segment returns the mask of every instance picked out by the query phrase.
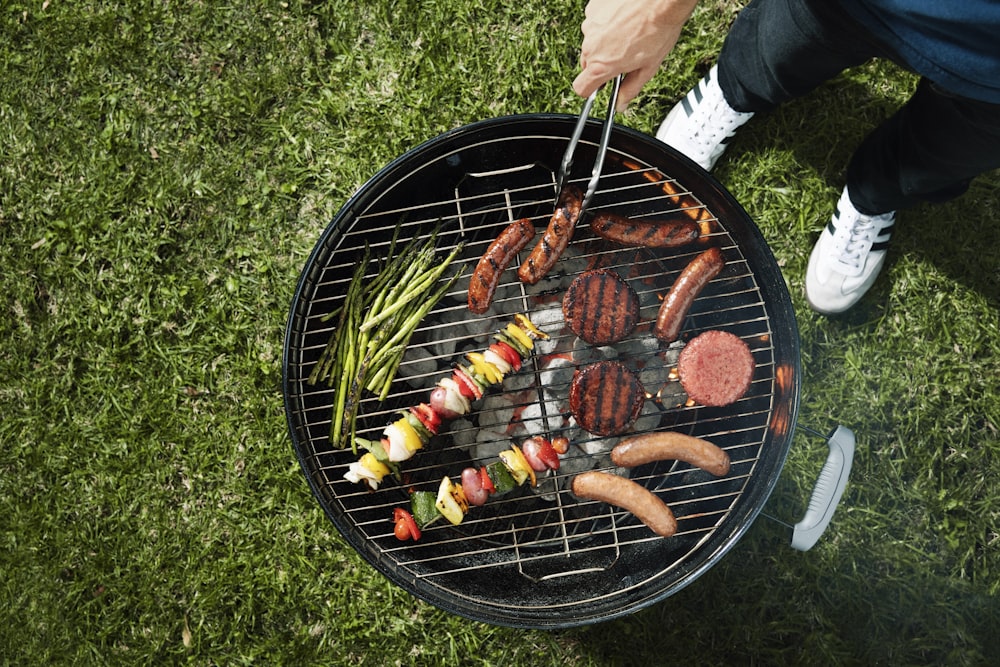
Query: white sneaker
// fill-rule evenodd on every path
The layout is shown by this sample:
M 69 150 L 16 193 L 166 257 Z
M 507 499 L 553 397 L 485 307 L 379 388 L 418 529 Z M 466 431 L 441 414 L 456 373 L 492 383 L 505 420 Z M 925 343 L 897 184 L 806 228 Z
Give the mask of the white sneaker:
M 824 314 L 838 314 L 851 307 L 865 294 L 875 281 L 884 263 L 888 244 L 895 220 L 895 212 L 871 216 L 858 212 L 851 202 L 845 187 L 831 220 L 822 231 L 809 258 L 806 275 L 805 286 L 807 300 L 813 309 Z
M 708 74 L 672 108 L 660 126 L 656 134 L 657 139 L 673 147 L 694 161 L 707 171 L 711 170 L 726 148 L 727 141 L 735 134 L 736 130 L 753 116 L 753 112 L 738 112 L 727 103 L 717 80 L 717 65 L 713 65 Z

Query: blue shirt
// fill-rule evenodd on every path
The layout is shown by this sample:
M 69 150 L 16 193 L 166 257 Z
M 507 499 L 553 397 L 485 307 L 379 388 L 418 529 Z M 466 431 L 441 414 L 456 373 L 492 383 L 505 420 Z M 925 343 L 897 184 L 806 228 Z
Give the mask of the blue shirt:
M 962 96 L 1000 104 L 1000 0 L 840 0 L 845 9 L 897 53 L 917 73 L 931 80 L 946 90 Z

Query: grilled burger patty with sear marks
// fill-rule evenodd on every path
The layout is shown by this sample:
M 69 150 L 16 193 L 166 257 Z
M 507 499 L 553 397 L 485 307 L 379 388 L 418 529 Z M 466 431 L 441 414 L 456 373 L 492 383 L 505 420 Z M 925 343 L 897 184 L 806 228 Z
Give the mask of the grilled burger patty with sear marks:
M 585 272 L 574 279 L 565 292 L 562 304 L 564 319 L 571 330 L 584 341 L 593 345 L 605 345 L 620 341 L 636 327 L 639 315 L 639 300 L 637 294 L 616 272 L 606 269 L 596 269 Z
M 645 399 L 645 390 L 635 374 L 622 363 L 615 361 L 601 361 L 586 366 L 576 371 L 570 386 L 569 397 L 570 410 L 580 426 L 592 434 L 604 436 L 621 434 L 628 429 L 639 415 Z

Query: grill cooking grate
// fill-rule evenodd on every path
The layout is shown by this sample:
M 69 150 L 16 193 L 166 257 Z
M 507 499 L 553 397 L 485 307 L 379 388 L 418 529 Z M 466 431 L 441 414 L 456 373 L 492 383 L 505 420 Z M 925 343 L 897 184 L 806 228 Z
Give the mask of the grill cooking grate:
M 508 161 L 502 167 L 477 170 L 465 167 L 469 150 L 480 156 L 509 149 L 506 139 L 475 142 L 430 162 L 440 174 L 432 179 L 423 165 L 377 192 L 362 210 L 347 211 L 335 233 L 326 233 L 308 263 L 292 313 L 286 345 L 286 401 L 291 431 L 305 471 L 325 510 L 358 550 L 397 581 L 435 602 L 436 590 L 453 604 L 494 609 L 506 623 L 505 609 L 535 609 L 540 614 L 642 589 L 665 573 L 685 571 L 708 540 L 728 518 L 754 476 L 767 441 L 791 425 L 775 416 L 776 372 L 775 334 L 764 295 L 744 252 L 719 216 L 681 183 L 639 157 L 611 146 L 591 215 L 604 209 L 633 216 L 664 217 L 685 209 L 701 223 L 703 235 L 697 244 L 677 249 L 620 248 L 595 237 L 583 220 L 566 252 L 550 274 L 534 287 L 518 282 L 515 267 L 534 244 L 529 244 L 505 274 L 491 311 L 479 317 L 466 308 L 466 286 L 477 259 L 506 223 L 529 216 L 541 234 L 554 207 L 554 170 L 545 163 Z M 514 313 L 524 312 L 552 338 L 536 344 L 536 354 L 476 404 L 471 416 L 453 421 L 405 466 L 406 487 L 388 478 L 376 493 L 342 479 L 355 454 L 331 449 L 328 441 L 333 390 L 305 382 L 333 329 L 321 319 L 341 304 L 355 264 L 367 242 L 376 258 L 384 255 L 394 229 L 402 220 L 402 239 L 423 236 L 441 222 L 437 246 L 442 256 L 461 243 L 465 268 L 454 288 L 423 321 L 413 337 L 388 400 L 363 399 L 357 435 L 375 440 L 399 410 L 427 399 L 430 390 L 467 351 L 484 349 Z M 729 452 L 731 473 L 720 480 L 685 464 L 667 461 L 619 471 L 660 494 L 678 517 L 678 534 L 660 539 L 628 513 L 605 504 L 578 500 L 568 490 L 573 474 L 592 468 L 614 471 L 607 454 L 618 439 L 592 436 L 574 425 L 565 402 L 573 369 L 593 361 L 616 358 L 637 371 L 650 397 L 633 431 L 674 430 L 709 439 Z M 426 529 L 420 542 L 398 542 L 393 535 L 392 508 L 408 505 L 407 488 L 435 491 L 443 474 L 456 479 L 464 467 L 490 463 L 499 451 L 533 434 L 569 436 L 572 445 L 559 470 L 541 476 L 535 490 L 520 489 L 471 510 L 458 528 L 441 521 Z M 751 347 L 757 367 L 750 391 L 735 404 L 722 409 L 688 404 L 672 370 L 685 341 L 705 330 L 718 328 L 737 334 Z M 639 328 L 621 343 L 597 348 L 582 343 L 563 325 L 560 304 L 565 288 L 578 273 L 599 266 L 617 271 L 636 290 L 641 302 Z M 650 333 L 660 299 L 686 264 L 708 245 L 721 248 L 728 264 L 695 301 L 679 342 L 664 347 Z M 559 156 L 564 136 L 528 136 L 517 140 L 552 146 L 542 151 Z M 607 572 L 626 562 L 633 573 L 607 583 Z M 633 568 L 634 562 L 653 558 L 656 565 Z

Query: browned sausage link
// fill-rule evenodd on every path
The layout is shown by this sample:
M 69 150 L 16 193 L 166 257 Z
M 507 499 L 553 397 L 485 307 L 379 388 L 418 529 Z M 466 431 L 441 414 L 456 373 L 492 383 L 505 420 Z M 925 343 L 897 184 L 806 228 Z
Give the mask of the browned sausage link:
M 471 277 L 468 292 L 468 306 L 470 311 L 477 314 L 485 313 L 489 309 L 502 274 L 518 252 L 520 252 L 535 235 L 534 227 L 529 218 L 522 218 L 508 225 L 489 246 L 479 261 Z
M 665 460 L 679 460 L 695 466 L 717 477 L 725 476 L 730 471 L 730 458 L 725 451 L 707 440 L 675 432 L 660 432 L 633 436 L 622 440 L 611 450 L 611 460 L 615 465 L 630 468 L 654 461 Z
M 687 216 L 664 219 L 633 219 L 614 213 L 602 213 L 592 218 L 591 228 L 598 236 L 621 245 L 663 248 L 677 247 L 695 241 L 699 235 L 699 226 Z
M 636 482 L 621 476 L 600 471 L 588 471 L 574 477 L 571 485 L 572 491 L 577 497 L 608 503 L 629 511 L 656 534 L 666 538 L 672 535 L 677 531 L 677 523 L 672 511 L 658 496 Z
M 535 284 L 552 268 L 572 238 L 582 205 L 583 194 L 578 188 L 571 186 L 564 189 L 560 196 L 558 204 L 542 237 L 519 268 L 518 275 L 521 281 L 530 284 Z
M 722 252 L 716 247 L 712 247 L 695 257 L 681 273 L 676 280 L 660 306 L 654 330 L 656 337 L 668 343 L 676 340 L 689 310 L 695 299 L 709 281 L 720 273 L 725 264 Z

